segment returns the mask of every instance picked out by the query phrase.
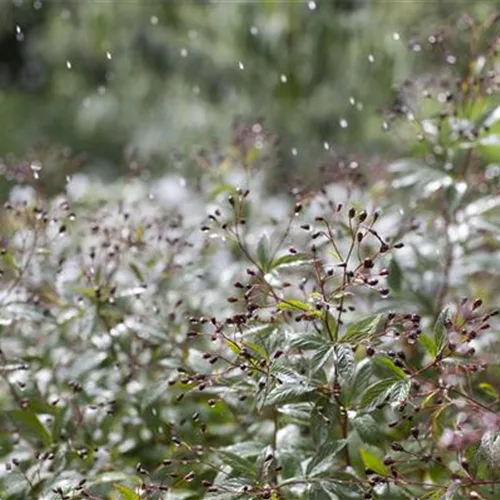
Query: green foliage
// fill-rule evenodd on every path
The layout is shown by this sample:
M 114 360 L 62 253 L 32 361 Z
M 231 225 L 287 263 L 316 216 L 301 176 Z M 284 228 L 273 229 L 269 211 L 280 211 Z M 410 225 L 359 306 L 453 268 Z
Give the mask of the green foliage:
M 55 197 L 43 193 L 44 168 L 34 165 L 38 178 L 13 188 L 1 213 L 0 348 L 0 493 L 2 498 L 217 499 L 316 499 L 497 498 L 500 486 L 497 470 L 500 463 L 498 340 L 497 287 L 499 206 L 496 164 L 498 103 L 498 39 L 491 34 L 496 18 L 474 27 L 474 43 L 460 51 L 466 17 L 444 41 L 432 38 L 428 43 L 461 58 L 429 77 L 403 86 L 398 102 L 387 113 L 388 124 L 406 141 L 409 156 L 379 171 L 368 188 L 342 178 L 315 191 L 299 190 L 275 196 L 266 194 L 266 174 L 257 155 L 227 155 L 215 169 L 202 169 L 187 179 L 172 175 L 150 179 L 135 176 L 106 185 L 91 176 L 77 175 Z M 258 9 L 286 9 L 260 3 Z

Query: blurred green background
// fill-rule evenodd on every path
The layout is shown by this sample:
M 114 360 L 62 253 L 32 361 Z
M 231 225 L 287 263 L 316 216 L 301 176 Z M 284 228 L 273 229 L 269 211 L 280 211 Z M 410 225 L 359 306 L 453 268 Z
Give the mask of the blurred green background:
M 464 11 L 481 19 L 491 14 L 495 2 L 347 0 L 329 1 L 128 1 L 0 0 L 0 114 L 2 121 L 0 156 L 7 164 L 35 156 L 55 174 L 83 168 L 109 178 L 122 174 L 132 166 L 147 165 L 156 174 L 188 165 L 178 159 L 207 149 L 212 152 L 223 148 L 243 132 L 234 124 L 240 122 L 257 123 L 273 134 L 273 175 L 277 179 L 314 170 L 328 149 L 367 156 L 382 155 L 395 146 L 383 132 L 381 111 L 397 98 L 393 87 L 435 65 L 442 65 L 450 54 L 425 50 L 428 35 L 457 20 Z

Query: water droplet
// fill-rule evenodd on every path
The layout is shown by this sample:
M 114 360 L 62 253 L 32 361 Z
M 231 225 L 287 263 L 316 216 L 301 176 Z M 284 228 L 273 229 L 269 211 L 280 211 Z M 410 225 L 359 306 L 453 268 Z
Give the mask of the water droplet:
M 187 57 L 188 55 L 188 50 L 186 48 L 182 48 L 180 51 L 181 56 L 183 57 Z
M 385 120 L 382 124 L 382 130 L 385 131 L 389 131 L 390 127 L 388 122 L 386 121 Z
M 240 60 L 238 63 L 238 66 L 240 70 L 244 70 L 244 65 Z
M 153 25 L 157 25 L 159 21 L 157 16 L 151 16 L 150 19 L 150 23 Z
M 110 60 L 112 59 L 112 55 L 111 52 L 107 51 L 106 52 L 106 57 L 109 61 Z
M 457 60 L 457 59 L 454 55 L 450 54 L 446 57 L 446 62 L 449 64 L 455 64 Z
M 66 64 L 67 69 L 71 69 L 72 67 L 72 63 L 68 60 L 67 59 Z
M 355 101 L 354 97 L 350 97 L 349 99 L 349 103 L 353 106 L 355 105 L 356 101 Z
M 68 174 L 65 178 L 65 179 L 68 184 L 71 180 L 71 176 L 69 175 Z
M 291 151 L 291 152 L 293 156 L 297 156 L 298 152 L 296 148 L 292 148 Z
M 339 123 L 340 127 L 344 129 L 348 127 L 348 123 L 346 119 L 343 118 L 339 120 Z
M 286 83 L 288 80 L 287 76 L 285 74 L 281 74 L 280 76 L 280 80 L 282 83 Z
M 42 2 L 39 0 L 35 0 L 33 4 L 33 8 L 36 10 L 37 10 L 41 9 L 42 5 Z
M 312 0 L 308 2 L 308 8 L 312 11 L 314 11 L 316 9 L 317 5 L 315 1 Z
M 42 164 L 38 161 L 34 161 L 30 163 L 30 167 L 32 171 L 36 172 L 42 170 Z
M 148 195 L 148 199 L 151 201 L 155 199 L 155 197 L 153 193 L 149 193 Z
M 370 63 L 374 63 L 375 59 L 374 55 L 373 54 L 369 54 L 368 56 L 368 60 Z
M 262 126 L 261 124 L 257 122 L 258 123 L 253 124 L 252 128 L 252 132 L 258 134 L 262 132 Z
M 395 41 L 399 41 L 400 39 L 400 34 L 396 32 L 395 31 L 392 35 L 392 39 Z
M 259 33 L 259 29 L 255 26 L 252 26 L 250 29 L 250 31 L 251 35 L 255 36 Z
M 421 45 L 418 43 L 414 43 L 412 46 L 412 50 L 415 52 L 420 52 L 422 49 Z
M 24 35 L 20 26 L 18 25 L 16 25 L 16 37 L 17 41 L 22 42 L 24 39 Z

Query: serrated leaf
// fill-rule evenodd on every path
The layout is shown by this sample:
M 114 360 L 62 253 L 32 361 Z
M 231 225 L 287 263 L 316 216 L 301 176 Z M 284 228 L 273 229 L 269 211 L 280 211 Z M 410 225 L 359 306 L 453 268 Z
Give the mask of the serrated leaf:
M 343 342 L 350 341 L 357 341 L 368 338 L 373 335 L 380 333 L 381 328 L 385 322 L 384 315 L 378 314 L 363 319 L 348 326 L 348 327 L 341 339 Z
M 385 476 L 389 474 L 389 470 L 387 466 L 385 466 L 382 460 L 376 455 L 367 449 L 361 448 L 360 453 L 365 468 L 373 470 L 376 473 L 380 475 Z

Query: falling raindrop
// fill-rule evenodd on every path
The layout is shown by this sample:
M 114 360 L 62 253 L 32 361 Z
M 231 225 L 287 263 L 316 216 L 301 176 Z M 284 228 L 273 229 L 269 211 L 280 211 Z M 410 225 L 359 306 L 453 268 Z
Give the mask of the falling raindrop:
M 308 2 L 308 8 L 312 11 L 314 11 L 315 10 L 317 6 L 315 1 L 312 0 Z
M 282 83 L 286 83 L 288 80 L 287 76 L 285 74 L 281 74 L 280 76 L 280 80 Z
M 340 127 L 344 129 L 348 127 L 348 123 L 346 119 L 343 118 L 339 120 L 339 123 Z
M 150 23 L 153 25 L 157 25 L 158 23 L 158 17 L 156 16 L 151 16 L 150 19 Z
M 20 26 L 18 25 L 16 25 L 16 37 L 17 41 L 22 42 L 24 39 L 24 35 Z
M 453 55 L 451 54 L 446 57 L 446 62 L 449 64 L 455 64 L 457 60 L 457 58 Z
M 395 41 L 399 41 L 400 39 L 400 34 L 396 32 L 395 31 L 392 35 L 392 39 Z
M 385 120 L 382 124 L 382 130 L 385 131 L 389 131 L 390 127 L 388 122 L 386 121 Z
M 39 0 L 35 0 L 33 4 L 34 9 L 37 10 L 41 9 L 42 5 L 42 2 Z
M 183 57 L 187 57 L 188 54 L 188 50 L 186 48 L 182 48 L 180 51 L 181 56 Z
M 253 124 L 252 128 L 252 132 L 256 134 L 258 134 L 262 132 L 262 126 L 261 124 L 257 122 L 258 123 Z
M 354 97 L 350 97 L 349 99 L 349 103 L 353 106 L 355 105 L 356 101 L 355 101 Z
M 329 143 L 325 141 L 323 145 L 323 146 L 325 150 L 329 150 L 330 149 L 330 145 Z
M 238 66 L 240 70 L 244 70 L 244 65 L 240 60 L 238 63 Z
M 373 54 L 369 54 L 368 56 L 368 60 L 370 63 L 374 63 L 375 59 L 374 55 Z
M 112 59 L 112 55 L 111 52 L 107 51 L 106 52 L 106 57 L 109 61 L 110 60 Z
M 68 60 L 67 59 L 66 64 L 67 69 L 72 69 L 72 63 Z
M 292 148 L 291 151 L 291 152 L 293 156 L 297 156 L 298 152 L 296 148 Z
M 255 36 L 259 33 L 259 29 L 255 26 L 252 26 L 250 29 L 250 31 L 251 35 Z

